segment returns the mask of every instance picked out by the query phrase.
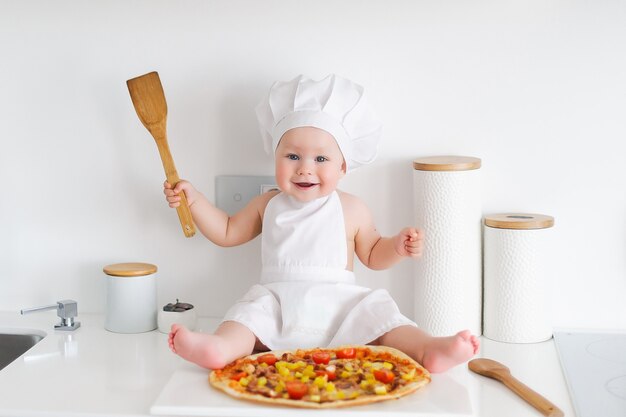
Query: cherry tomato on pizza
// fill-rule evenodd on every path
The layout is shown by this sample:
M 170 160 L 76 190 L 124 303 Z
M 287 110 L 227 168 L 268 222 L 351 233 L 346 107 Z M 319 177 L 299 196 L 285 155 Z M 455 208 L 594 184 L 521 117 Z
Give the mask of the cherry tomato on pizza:
M 330 361 L 330 353 L 322 351 L 317 351 L 312 354 L 312 357 L 313 361 L 317 364 L 328 364 Z
M 345 349 L 340 349 L 336 351 L 336 355 L 338 359 L 352 359 L 356 357 L 356 349 L 354 348 L 343 348 Z
M 304 383 L 300 381 L 295 380 L 293 381 L 288 381 L 286 384 L 286 389 L 290 399 L 300 399 L 305 396 L 308 392 L 308 386 Z
M 269 353 L 270 354 L 264 354 L 258 357 L 257 361 L 260 363 L 265 363 L 270 366 L 275 364 L 277 362 L 278 358 L 273 354 Z
M 374 374 L 375 379 L 381 382 L 386 383 L 392 383 L 395 377 L 394 373 L 390 370 L 385 368 L 381 368 L 383 369 L 374 370 L 373 374 Z

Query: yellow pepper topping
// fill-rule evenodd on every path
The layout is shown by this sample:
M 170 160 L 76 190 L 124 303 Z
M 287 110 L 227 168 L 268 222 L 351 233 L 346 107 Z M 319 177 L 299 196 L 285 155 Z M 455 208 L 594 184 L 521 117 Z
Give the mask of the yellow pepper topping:
M 281 393 L 285 390 L 286 386 L 284 381 L 280 380 L 279 381 L 274 389 L 276 393 Z
M 374 392 L 378 395 L 383 395 L 387 393 L 387 390 L 385 386 L 383 385 L 377 385 L 376 387 L 375 385 Z
M 412 370 L 407 373 L 404 374 L 400 377 L 405 380 L 411 380 L 414 378 L 416 371 L 416 370 L 414 367 Z
M 309 365 L 305 367 L 305 368 L 302 372 L 304 376 L 313 377 L 316 375 L 316 374 L 312 365 Z
M 260 377 L 257 381 L 257 385 L 261 387 L 266 385 L 267 383 L 267 378 L 265 377 Z
M 321 388 L 325 386 L 328 381 L 327 380 L 327 375 L 323 375 L 325 376 L 320 376 L 316 377 L 313 384 Z

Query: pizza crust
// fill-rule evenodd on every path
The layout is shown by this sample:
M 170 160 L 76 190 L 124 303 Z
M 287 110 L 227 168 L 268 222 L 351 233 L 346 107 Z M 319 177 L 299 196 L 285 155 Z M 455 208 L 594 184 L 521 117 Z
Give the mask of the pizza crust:
M 414 392 L 419 389 L 428 384 L 431 380 L 429 372 L 413 359 L 404 353 L 396 349 L 385 346 L 377 346 L 345 345 L 344 346 L 322 349 L 335 351 L 347 348 L 364 349 L 368 349 L 373 352 L 386 353 L 392 355 L 395 359 L 408 361 L 416 368 L 422 370 L 423 374 L 421 379 L 412 382 L 398 388 L 392 392 L 380 395 L 374 394 L 362 395 L 354 399 L 347 399 L 323 402 L 318 403 L 309 401 L 280 398 L 271 398 L 258 394 L 243 392 L 230 386 L 233 381 L 229 379 L 220 379 L 214 371 L 209 374 L 209 381 L 212 386 L 235 398 L 268 405 L 318 409 L 347 407 L 368 404 L 396 399 Z M 262 352 L 241 358 L 245 360 L 254 360 L 263 355 L 271 353 L 279 358 L 285 353 L 295 353 L 296 350 L 285 350 L 281 351 Z M 316 349 L 301 349 L 301 351 L 313 351 Z

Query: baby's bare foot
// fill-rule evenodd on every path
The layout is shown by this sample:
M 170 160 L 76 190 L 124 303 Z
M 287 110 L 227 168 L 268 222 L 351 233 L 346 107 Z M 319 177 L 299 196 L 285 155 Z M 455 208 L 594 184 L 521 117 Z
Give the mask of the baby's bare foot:
M 191 331 L 185 327 L 177 324 L 173 324 L 168 339 L 168 343 L 171 350 L 183 358 L 205 368 L 212 369 L 222 369 L 226 364 L 226 358 L 221 348 L 222 343 L 219 336 L 201 333 L 196 333 Z
M 444 372 L 452 367 L 464 362 L 476 354 L 480 344 L 478 338 L 471 334 L 469 330 L 464 330 L 453 336 L 447 337 L 438 337 L 432 338 L 424 348 L 424 352 L 422 360 L 422 365 L 432 373 Z
M 170 333 L 168 335 L 168 345 L 170 349 L 172 352 L 177 353 L 174 345 L 174 340 L 178 331 L 180 330 L 181 326 L 177 324 L 173 324 L 171 327 Z

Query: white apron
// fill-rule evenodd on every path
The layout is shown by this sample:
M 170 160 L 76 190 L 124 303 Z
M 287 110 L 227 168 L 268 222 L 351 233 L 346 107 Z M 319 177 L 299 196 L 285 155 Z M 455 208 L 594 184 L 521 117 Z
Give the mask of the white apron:
M 327 347 L 345 344 L 368 344 L 393 328 L 404 325 L 416 325 L 410 320 L 403 316 L 387 291 L 382 289 L 372 290 L 355 284 L 354 272 L 346 270 L 347 250 L 346 233 L 341 203 L 337 192 L 328 196 L 309 202 L 301 202 L 283 193 L 277 195 L 269 201 L 264 213 L 262 233 L 262 267 L 261 284 L 255 285 L 229 309 L 223 321 L 236 321 L 248 327 L 264 345 L 272 350 L 298 348 Z

